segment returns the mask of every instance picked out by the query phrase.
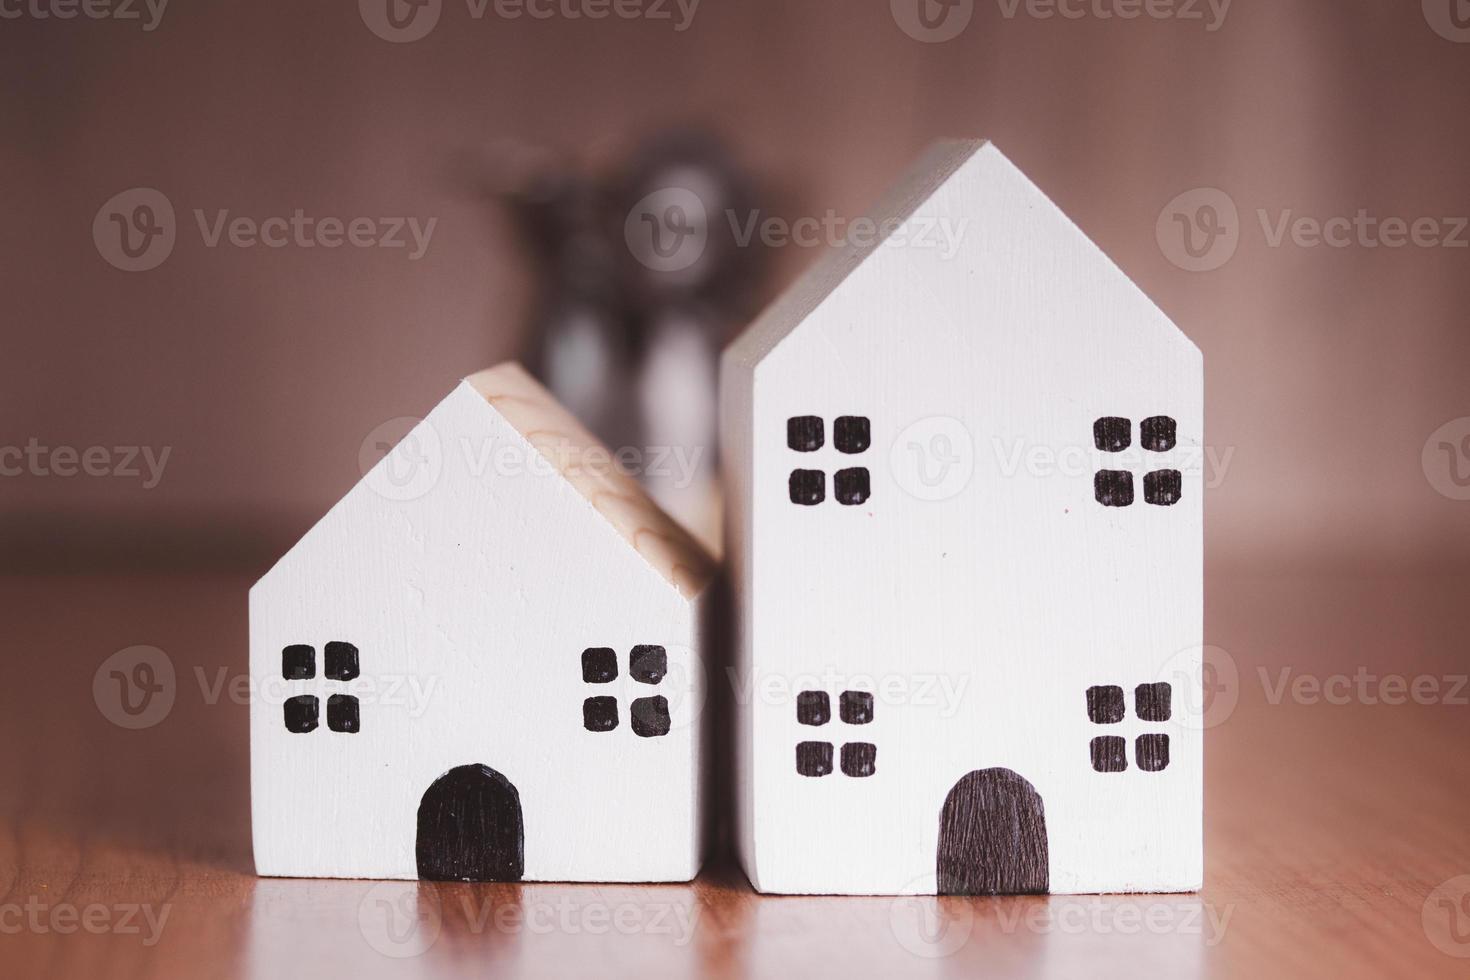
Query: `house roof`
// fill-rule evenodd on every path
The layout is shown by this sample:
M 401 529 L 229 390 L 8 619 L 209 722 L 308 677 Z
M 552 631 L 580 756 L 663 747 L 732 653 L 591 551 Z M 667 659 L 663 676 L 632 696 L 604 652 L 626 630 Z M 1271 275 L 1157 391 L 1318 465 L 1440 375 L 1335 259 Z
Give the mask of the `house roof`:
M 687 598 L 700 594 L 713 578 L 716 564 L 695 539 L 652 501 L 633 478 L 614 463 L 612 453 L 516 362 L 507 362 L 470 376 L 465 381 L 555 468 L 561 475 L 654 569 Z
M 868 215 L 885 234 L 870 236 L 856 243 L 850 241 L 829 250 L 724 351 L 724 360 L 749 372 L 800 326 L 897 232 L 946 186 L 963 172 L 988 180 L 1012 181 L 1019 192 L 1016 198 L 1026 201 L 1025 221 L 1051 221 L 1062 235 L 1073 236 L 1096 261 L 1103 263 L 1128 285 L 1138 301 L 1157 311 L 1157 307 L 1069 218 L 988 140 L 948 140 L 935 143 L 915 162 Z M 1160 312 L 1159 316 L 1176 339 L 1193 347 L 1187 337 Z M 989 221 L 1013 216 L 976 215 Z
M 887 240 L 887 236 L 870 236 L 859 243 L 849 241 L 829 250 L 782 295 L 739 337 L 726 350 L 724 357 L 751 368 L 807 318 L 871 255 Z M 867 215 L 880 227 L 892 231 L 905 222 L 968 161 L 987 148 L 999 154 L 987 140 L 948 140 L 935 143 L 909 169 Z

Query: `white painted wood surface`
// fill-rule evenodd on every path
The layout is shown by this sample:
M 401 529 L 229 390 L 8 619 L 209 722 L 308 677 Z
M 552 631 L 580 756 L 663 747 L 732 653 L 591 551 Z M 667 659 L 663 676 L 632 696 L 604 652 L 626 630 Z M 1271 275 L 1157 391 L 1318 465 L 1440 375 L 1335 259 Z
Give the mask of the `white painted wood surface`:
M 929 894 L 939 889 L 940 822 L 947 794 L 970 772 L 1005 767 L 1029 781 L 1044 801 L 1050 892 L 1193 891 L 1202 877 L 1202 601 L 1203 391 L 1201 354 L 1151 301 L 992 145 L 943 143 L 922 159 L 872 216 L 899 229 L 879 246 L 834 249 L 725 353 L 722 368 L 722 433 L 727 479 L 727 543 L 737 611 L 736 673 L 739 839 L 745 869 L 758 889 L 775 893 Z M 1129 507 L 1104 507 L 1095 497 L 1099 470 L 1133 473 L 1136 501 Z M 871 420 L 871 448 L 849 455 L 834 447 L 834 423 L 845 415 Z M 1123 688 L 1123 720 L 1099 725 L 1089 717 L 1087 691 L 1110 684 Z M 1171 719 L 1153 723 L 1139 718 L 1135 687 L 1170 682 Z M 834 500 L 834 474 L 843 468 L 868 470 L 872 496 L 859 506 Z M 788 481 L 796 468 L 824 472 L 826 500 L 814 507 L 793 504 Z M 1145 502 L 1144 475 L 1164 469 L 1181 473 L 1181 498 L 1170 507 Z M 803 415 L 824 420 L 823 448 L 799 453 L 788 446 L 787 421 Z M 833 773 L 798 775 L 795 746 L 808 740 L 833 745 Z M 1107 417 L 1127 418 L 1131 447 L 1118 454 L 1097 449 L 1093 424 Z M 1177 422 L 1177 446 L 1159 453 L 1142 448 L 1142 420 L 1167 416 Z M 873 721 L 853 726 L 838 719 L 839 697 L 850 689 L 874 694 Z M 841 746 L 854 741 L 876 746 L 873 774 L 851 777 L 840 769 Z M 833 718 L 824 725 L 801 725 L 795 700 L 802 690 L 827 693 Z M 1094 738 L 1123 738 L 1125 772 L 1094 771 Z M 1170 761 L 1160 772 L 1142 770 L 1139 737 L 1167 735 Z
M 700 864 L 704 619 L 713 564 L 692 540 L 646 499 L 631 479 L 609 467 L 610 455 L 517 366 L 505 365 L 470 378 L 445 399 L 250 591 L 252 796 L 255 860 L 261 875 L 384 878 L 416 878 L 416 812 L 429 785 L 454 767 L 480 763 L 503 775 L 517 789 L 524 822 L 524 880 L 675 881 L 693 878 Z M 669 704 L 669 734 L 641 738 L 630 723 L 631 702 L 661 695 Z M 669 672 L 658 684 L 641 683 L 630 676 L 629 653 L 640 644 L 666 647 Z M 325 677 L 324 647 L 335 640 L 358 647 L 361 675 L 350 682 Z M 319 698 L 321 723 L 310 733 L 286 730 L 283 702 L 294 695 Z M 618 678 L 597 685 L 583 680 L 581 654 L 589 647 L 615 651 Z M 338 693 L 359 698 L 360 731 L 333 731 L 327 722 L 327 698 Z M 618 724 L 611 732 L 585 729 L 582 702 L 592 696 L 616 697 Z M 283 678 L 283 648 L 297 643 L 315 647 L 315 676 L 302 681 Z

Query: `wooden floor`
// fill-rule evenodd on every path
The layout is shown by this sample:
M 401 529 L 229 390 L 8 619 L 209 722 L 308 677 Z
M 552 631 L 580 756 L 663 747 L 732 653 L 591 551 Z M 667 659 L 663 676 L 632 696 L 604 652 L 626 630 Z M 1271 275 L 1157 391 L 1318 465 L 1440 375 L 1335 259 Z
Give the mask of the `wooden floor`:
M 1445 575 L 1247 575 L 1211 572 L 1207 640 L 1225 651 L 1207 747 L 1207 878 L 1200 896 L 1016 899 L 805 899 L 760 897 L 722 860 L 692 886 L 467 886 L 259 879 L 252 874 L 249 837 L 246 663 L 246 576 L 0 579 L 6 670 L 0 716 L 0 975 L 20 977 L 288 977 L 745 976 L 1434 977 L 1470 974 L 1470 712 L 1464 628 L 1470 579 Z M 176 669 L 175 702 L 165 718 L 151 728 L 129 731 L 108 721 L 93 699 L 93 676 L 109 654 L 138 643 L 162 648 Z

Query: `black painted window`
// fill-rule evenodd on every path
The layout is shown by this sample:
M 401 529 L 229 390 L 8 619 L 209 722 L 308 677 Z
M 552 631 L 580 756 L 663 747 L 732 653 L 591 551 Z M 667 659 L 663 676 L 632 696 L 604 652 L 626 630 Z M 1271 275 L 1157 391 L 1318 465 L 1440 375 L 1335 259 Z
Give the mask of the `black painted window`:
M 803 776 L 822 776 L 833 772 L 834 745 L 829 742 L 804 741 L 797 745 L 797 773 Z M 847 776 L 860 778 L 873 775 L 876 770 L 876 745 L 866 742 L 849 742 L 842 746 L 840 754 L 841 771 Z M 799 692 L 796 699 L 797 722 L 806 726 L 824 726 L 832 720 L 831 700 L 827 692 L 811 690 Z M 844 691 L 839 696 L 839 713 L 841 722 L 846 725 L 868 725 L 874 719 L 874 697 L 870 692 Z
M 1096 686 L 1088 689 L 1086 694 L 1087 700 L 1088 717 L 1095 724 L 1114 724 L 1122 721 L 1126 711 L 1123 688 L 1117 686 Z
M 1104 507 L 1131 507 L 1136 501 L 1134 473 L 1125 470 L 1101 469 L 1095 473 L 1094 486 L 1095 500 Z M 1172 469 L 1146 471 L 1143 476 L 1143 495 L 1146 503 L 1157 506 L 1173 506 L 1182 498 L 1182 472 Z M 1095 420 L 1093 431 L 1094 444 L 1100 452 L 1121 453 L 1132 445 L 1132 420 L 1119 417 L 1105 417 Z M 1169 416 L 1153 416 L 1142 421 L 1139 426 L 1140 444 L 1146 452 L 1165 453 L 1177 447 L 1177 421 Z
M 826 474 L 822 471 L 799 469 L 792 471 L 789 478 L 789 497 L 792 503 L 802 506 L 815 506 L 820 504 L 826 499 Z
M 1151 684 L 1139 684 L 1135 690 L 1135 712 L 1139 719 L 1148 722 L 1168 722 L 1172 715 L 1172 686 L 1166 682 Z
M 797 695 L 797 717 L 800 724 L 810 726 L 818 726 L 825 725 L 831 718 L 830 698 L 826 692 L 818 691 L 803 691 Z
M 1105 507 L 1124 507 L 1131 506 L 1135 500 L 1133 473 L 1126 471 L 1100 470 L 1095 475 L 1095 499 Z
M 618 724 L 618 707 L 616 698 L 609 696 L 596 696 L 583 699 L 583 725 L 588 732 L 607 732 L 616 729 Z
M 630 676 L 639 683 L 657 685 L 667 673 L 667 652 L 663 646 L 649 645 L 634 646 L 630 656 Z
M 856 506 L 864 503 L 871 497 L 871 485 L 869 469 L 860 467 L 844 469 L 837 472 L 835 478 L 836 499 L 845 506 Z
M 311 694 L 295 694 L 284 701 L 284 725 L 293 734 L 306 734 L 314 731 L 320 726 L 320 696 Z M 343 641 L 330 641 L 324 647 L 324 671 L 327 681 L 344 683 L 359 677 L 358 647 Z M 306 681 L 316 679 L 316 649 L 310 644 L 294 644 L 282 648 L 282 676 L 289 681 Z M 332 694 L 328 696 L 327 713 L 328 728 L 334 732 L 357 733 L 360 727 L 359 706 L 357 697 L 341 694 Z
M 1147 503 L 1160 506 L 1172 506 L 1180 501 L 1182 494 L 1182 473 L 1177 470 L 1160 470 L 1147 473 L 1144 478 L 1144 495 Z
M 808 741 L 799 743 L 796 747 L 796 768 L 799 775 L 807 777 L 819 777 L 829 775 L 833 770 L 833 743 Z
M 1098 773 L 1115 773 L 1127 771 L 1126 751 L 1127 740 L 1118 736 L 1101 736 L 1092 739 L 1090 746 L 1092 767 Z
M 630 709 L 633 731 L 640 737 L 656 737 L 668 735 L 671 725 L 668 702 L 662 695 L 633 699 Z
M 350 643 L 338 641 L 326 643 L 325 652 L 325 673 L 327 678 L 338 681 L 351 681 L 360 675 L 359 655 L 358 648 Z
M 841 767 L 844 775 L 860 778 L 871 776 L 876 772 L 876 746 L 870 743 L 852 742 L 843 745 L 841 751 Z
M 1131 447 L 1131 419 L 1115 417 L 1103 417 L 1094 422 L 1094 444 L 1099 451 L 1114 453 L 1121 452 Z
M 316 676 L 315 657 L 315 648 L 309 645 L 297 644 L 286 646 L 282 651 L 282 675 L 287 680 L 302 680 L 311 679 Z
M 843 691 L 840 697 L 840 714 L 842 722 L 852 725 L 863 725 L 872 722 L 874 715 L 874 697 L 871 692 Z
M 610 683 L 618 677 L 617 654 L 610 648 L 588 648 L 581 654 L 582 675 L 585 683 L 596 684 Z
M 864 453 L 871 446 L 871 422 L 867 417 L 843 416 L 835 420 L 835 444 L 839 452 L 850 455 Z
M 853 456 L 864 454 L 872 447 L 872 426 L 870 418 L 865 416 L 843 415 L 833 420 L 833 447 L 840 455 Z M 824 469 L 794 468 L 789 472 L 787 490 L 788 498 L 792 504 L 804 507 L 819 506 L 828 500 L 828 471 Z M 869 467 L 844 467 L 832 473 L 832 499 L 843 506 L 862 506 L 872 496 L 872 476 Z M 790 450 L 800 453 L 816 453 L 826 446 L 824 419 L 818 416 L 795 416 L 787 419 L 787 445 Z
M 346 733 L 355 733 L 359 731 L 360 723 L 359 698 L 349 695 L 335 694 L 328 697 L 327 712 L 328 726 L 332 731 Z
M 630 726 L 636 736 L 644 738 L 662 737 L 670 733 L 671 725 L 669 701 L 662 694 L 633 698 L 628 707 Z M 653 686 L 660 684 L 668 675 L 668 655 L 666 646 L 652 644 L 640 644 L 632 647 L 628 655 L 628 677 L 638 684 Z M 589 732 L 604 733 L 615 731 L 619 726 L 619 704 L 617 695 L 586 696 L 582 703 L 583 728 Z M 585 683 L 598 685 L 613 683 L 618 677 L 618 653 L 611 647 L 591 647 L 581 653 L 582 678 Z
M 297 695 L 287 699 L 284 704 L 284 720 L 286 729 L 292 733 L 304 734 L 316 730 L 319 722 L 319 700 L 316 696 L 306 695 Z
M 1140 427 L 1142 445 L 1146 450 L 1154 452 L 1166 452 L 1174 449 L 1177 444 L 1177 424 L 1174 419 L 1166 416 L 1159 416 L 1145 419 Z
M 825 443 L 823 418 L 815 416 L 801 416 L 788 419 L 787 428 L 787 443 L 789 448 L 798 452 L 814 452 L 821 449 Z
M 1097 725 L 1113 725 L 1124 721 L 1127 711 L 1124 689 L 1117 685 L 1095 685 L 1086 690 L 1087 715 L 1090 722 Z M 1137 720 L 1146 723 L 1161 723 L 1169 721 L 1172 716 L 1172 686 L 1166 682 L 1138 684 L 1134 689 L 1134 707 Z M 1127 771 L 1127 739 L 1122 736 L 1102 735 L 1092 738 L 1089 746 L 1092 768 L 1099 773 L 1116 773 Z M 1134 743 L 1135 763 L 1144 772 L 1160 772 L 1169 766 L 1169 735 L 1162 733 L 1144 733 L 1136 738 Z
M 1170 742 L 1168 734 L 1151 733 L 1138 736 L 1135 745 L 1135 758 L 1140 769 L 1147 772 L 1159 772 L 1168 767 Z

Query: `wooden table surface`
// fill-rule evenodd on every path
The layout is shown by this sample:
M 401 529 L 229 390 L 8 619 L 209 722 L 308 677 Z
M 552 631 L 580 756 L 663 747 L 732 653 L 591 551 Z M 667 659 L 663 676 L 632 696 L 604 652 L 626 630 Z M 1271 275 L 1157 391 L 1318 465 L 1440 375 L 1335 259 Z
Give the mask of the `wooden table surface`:
M 1237 573 L 1211 569 L 1206 640 L 1224 651 L 1207 747 L 1206 886 L 1201 895 L 1006 899 L 803 899 L 758 897 L 725 859 L 690 886 L 445 885 L 260 879 L 253 876 L 249 838 L 245 594 L 250 576 L 219 574 L 1 579 L 6 673 L 0 713 L 0 974 L 7 977 L 624 976 L 1223 976 L 1424 977 L 1470 975 L 1470 712 L 1464 623 L 1469 578 L 1447 574 Z M 135 645 L 157 646 L 175 668 L 174 704 L 153 726 L 131 731 L 110 722 L 94 697 L 93 678 L 109 655 Z

